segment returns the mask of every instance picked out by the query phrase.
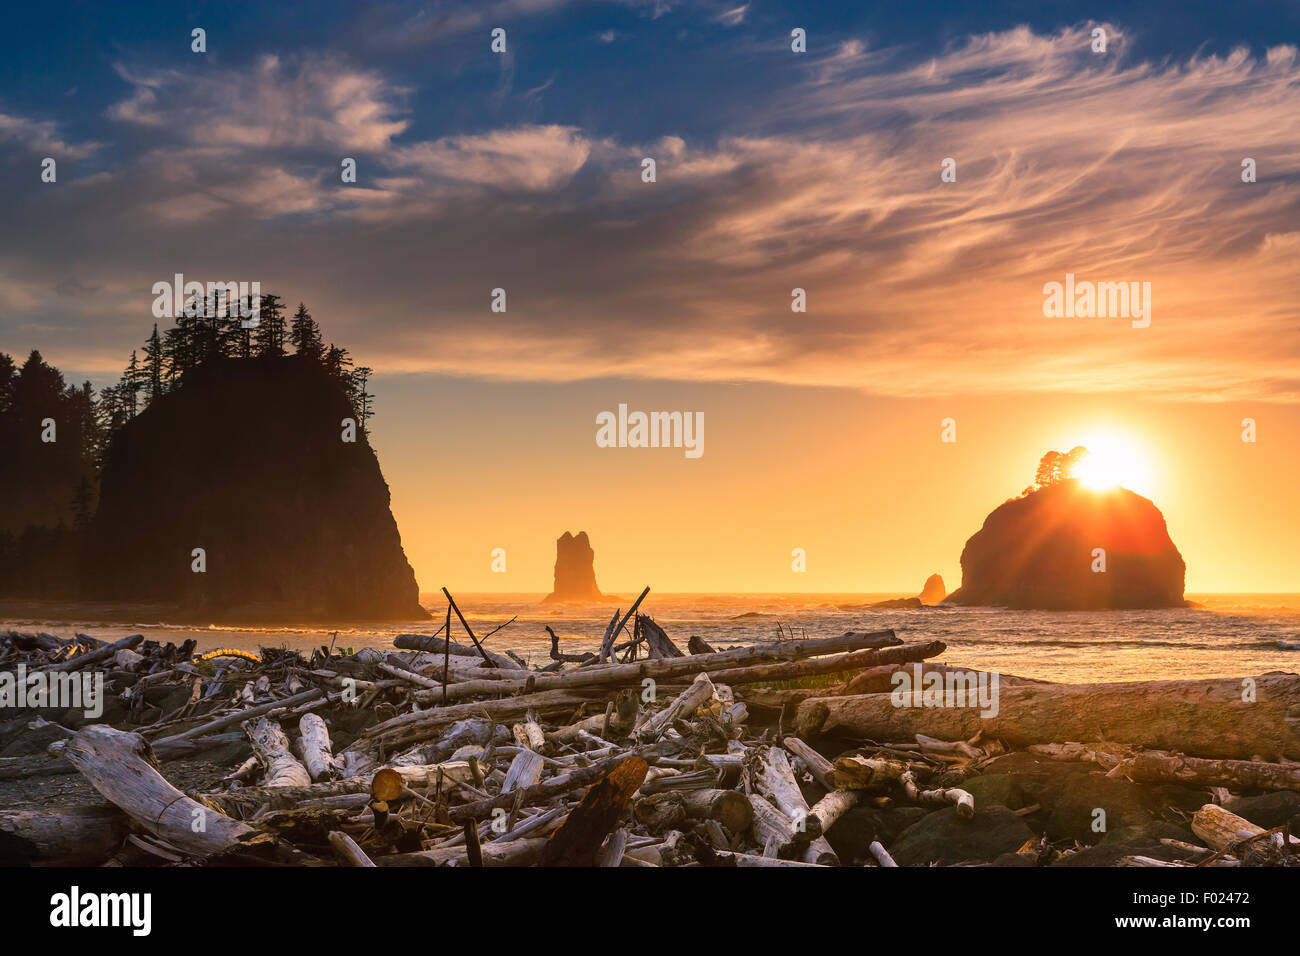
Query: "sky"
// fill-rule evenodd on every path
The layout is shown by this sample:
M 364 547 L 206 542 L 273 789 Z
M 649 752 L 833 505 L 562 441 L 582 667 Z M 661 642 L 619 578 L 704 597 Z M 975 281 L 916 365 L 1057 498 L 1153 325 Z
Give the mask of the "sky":
M 587 530 L 604 590 L 915 592 L 933 571 L 956 588 L 961 547 L 993 507 L 1023 490 L 1043 452 L 1095 441 L 1127 449 L 1120 476 L 1158 504 L 1187 563 L 1188 591 L 1300 591 L 1300 336 L 1300 3 L 781 4 L 492 0 L 477 3 L 36 5 L 7 11 L 0 67 L 0 352 L 39 350 L 71 380 L 110 384 L 152 327 L 153 283 L 172 278 L 249 281 L 311 309 L 328 337 L 375 371 L 373 434 L 407 552 L 423 590 L 549 591 L 555 537 Z M 676 448 L 598 448 L 596 416 L 619 407 L 703 414 L 703 455 Z M 1045 285 L 1077 281 L 1151 284 L 1146 317 L 1045 315 Z M 41 181 L 43 159 L 56 160 L 56 182 Z M 356 183 L 341 181 L 345 158 L 356 160 Z M 493 29 L 505 30 L 505 53 L 491 50 Z M 493 289 L 505 289 L 505 312 L 492 312 Z M 805 31 L 806 52 L 791 50 L 793 29 Z M 192 51 L 193 29 L 205 30 L 206 51 Z

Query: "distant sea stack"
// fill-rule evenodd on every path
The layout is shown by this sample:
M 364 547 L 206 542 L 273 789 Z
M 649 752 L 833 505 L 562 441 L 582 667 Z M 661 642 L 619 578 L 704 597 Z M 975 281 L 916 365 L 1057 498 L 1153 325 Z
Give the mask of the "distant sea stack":
M 577 602 L 599 602 L 603 597 L 596 584 L 594 569 L 594 551 L 590 546 L 587 534 L 584 530 L 575 536 L 566 531 L 557 541 L 557 556 L 554 571 L 554 591 L 544 599 L 544 603 Z
M 947 594 L 944 582 L 941 576 L 936 573 L 928 577 L 918 598 L 923 605 L 935 605 L 943 602 Z
M 356 416 L 343 386 L 318 363 L 295 357 L 280 359 L 213 360 L 187 373 L 184 387 L 159 398 L 118 432 L 103 469 L 99 508 L 89 528 L 82 577 L 85 593 L 105 600 L 174 602 L 211 620 L 390 620 L 427 618 L 389 506 L 389 491 L 375 454 L 358 427 L 355 443 L 342 441 L 343 419 Z M 197 574 L 192 568 L 194 548 L 203 548 L 206 570 Z
M 868 609 L 891 610 L 916 609 L 923 606 L 936 605 L 943 601 L 946 595 L 943 581 L 940 575 L 932 574 L 926 581 L 919 596 L 885 600 L 868 605 Z
M 982 528 L 968 540 L 961 556 L 962 586 L 947 599 L 951 603 L 970 606 L 1002 606 L 1019 609 L 1081 610 L 1183 607 L 1185 563 L 1169 536 L 1164 517 L 1152 501 L 1124 488 L 1093 492 L 1074 479 L 1051 484 L 1000 505 L 986 519 Z M 1103 559 L 1105 571 L 1094 571 Z

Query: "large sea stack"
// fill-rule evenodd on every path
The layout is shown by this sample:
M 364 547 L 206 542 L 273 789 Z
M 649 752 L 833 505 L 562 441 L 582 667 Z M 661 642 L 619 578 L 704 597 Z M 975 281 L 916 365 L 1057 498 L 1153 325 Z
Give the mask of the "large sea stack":
M 557 556 L 554 571 L 554 591 L 544 599 L 544 603 L 573 602 L 594 602 L 602 600 L 603 596 L 597 588 L 594 571 L 594 553 L 585 530 L 575 536 L 566 531 L 557 541 Z
M 1122 487 L 1094 492 L 1073 478 L 1055 483 L 1003 504 L 987 517 L 982 528 L 968 540 L 961 556 L 962 586 L 947 599 L 949 603 L 973 606 L 1002 606 L 1020 609 L 1080 610 L 1181 607 L 1186 603 L 1183 598 L 1185 563 L 1169 536 L 1163 515 L 1152 501 Z
M 82 577 L 84 593 L 107 600 L 169 602 L 213 620 L 396 620 L 428 617 L 417 601 L 418 589 L 389 506 L 389 491 L 375 454 L 359 428 L 354 442 L 343 441 L 343 419 L 356 416 L 341 383 L 320 365 L 300 358 L 210 361 L 187 374 L 184 387 L 161 397 L 119 431 L 104 466 L 99 508 L 90 527 Z M 193 571 L 195 548 L 202 548 L 206 571 Z

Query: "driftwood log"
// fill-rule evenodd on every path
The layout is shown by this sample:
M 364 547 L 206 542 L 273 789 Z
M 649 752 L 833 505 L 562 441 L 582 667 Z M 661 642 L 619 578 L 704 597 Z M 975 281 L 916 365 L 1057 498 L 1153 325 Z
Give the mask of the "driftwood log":
M 812 698 L 799 705 L 796 721 L 798 735 L 807 740 L 822 735 L 883 740 L 909 738 L 921 734 L 947 740 L 967 740 L 980 731 L 1016 747 L 1070 740 L 1115 740 L 1153 749 L 1174 750 L 1205 757 L 1249 760 L 1254 756 L 1300 758 L 1300 675 L 1270 674 L 1247 680 L 1225 679 L 1078 685 L 1030 684 L 1000 687 L 996 714 L 982 718 L 980 707 L 937 707 L 895 706 L 893 693 Z
M 147 742 L 137 734 L 124 732 L 102 725 L 94 725 L 82 729 L 67 742 L 64 753 L 100 794 L 132 818 L 141 829 L 184 851 L 201 857 L 230 851 L 257 835 L 258 831 L 186 796 L 166 781 L 159 772 Z
M 96 866 L 101 864 L 119 848 L 129 832 L 128 818 L 116 806 L 100 805 L 91 807 L 55 808 L 36 811 L 14 810 L 0 811 L 0 866 Z

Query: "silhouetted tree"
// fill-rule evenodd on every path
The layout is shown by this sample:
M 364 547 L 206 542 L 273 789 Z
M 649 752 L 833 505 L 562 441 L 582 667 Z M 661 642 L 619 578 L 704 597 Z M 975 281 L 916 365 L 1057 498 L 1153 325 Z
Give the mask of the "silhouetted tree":
M 164 366 L 165 360 L 163 343 L 156 322 L 153 330 L 144 347 L 144 361 L 141 375 L 142 387 L 146 404 L 150 404 L 164 393 Z
M 279 296 L 269 293 L 260 296 L 259 301 L 260 305 L 259 322 L 255 337 L 257 355 L 264 357 L 280 357 L 285 354 L 286 328 L 284 305 Z
M 290 340 L 297 354 L 319 361 L 323 354 L 323 346 L 320 328 L 304 304 L 300 302 L 291 324 Z
M 1040 460 L 1035 476 L 1034 484 L 1025 490 L 1027 494 L 1037 488 L 1044 488 L 1065 480 L 1076 478 L 1079 466 L 1090 454 L 1085 446 L 1076 446 L 1066 453 L 1061 453 L 1053 450 L 1046 453 Z
M 368 436 L 367 422 L 373 413 L 373 404 L 374 396 L 366 391 L 369 376 L 373 373 L 369 367 L 359 367 L 348 376 L 349 396 L 358 419 L 358 424 L 363 434 Z

